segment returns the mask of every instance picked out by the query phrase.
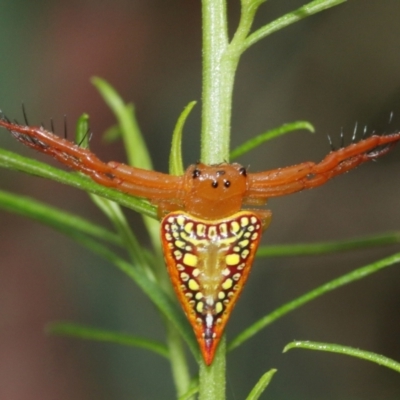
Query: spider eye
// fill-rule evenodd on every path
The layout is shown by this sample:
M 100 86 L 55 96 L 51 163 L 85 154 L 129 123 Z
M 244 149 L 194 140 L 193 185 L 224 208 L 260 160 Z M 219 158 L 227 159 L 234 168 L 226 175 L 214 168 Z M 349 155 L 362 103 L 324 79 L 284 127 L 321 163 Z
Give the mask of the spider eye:
M 217 188 L 218 186 L 218 182 L 217 181 L 213 181 L 211 185 L 212 185 L 213 188 Z
M 232 183 L 228 180 L 224 180 L 224 186 L 227 188 L 229 188 L 231 184 Z
M 200 170 L 199 169 L 195 169 L 192 174 L 193 179 L 194 178 L 198 178 L 201 174 Z
M 245 167 L 241 167 L 239 170 L 239 174 L 244 176 L 245 177 L 247 176 L 247 172 Z

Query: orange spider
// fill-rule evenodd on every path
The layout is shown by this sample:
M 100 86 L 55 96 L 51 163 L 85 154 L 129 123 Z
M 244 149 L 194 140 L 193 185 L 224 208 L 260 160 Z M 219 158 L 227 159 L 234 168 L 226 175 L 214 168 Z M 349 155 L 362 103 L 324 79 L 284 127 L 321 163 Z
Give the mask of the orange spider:
M 270 224 L 271 214 L 270 210 L 244 209 L 244 206 L 260 206 L 265 204 L 268 198 L 285 195 L 321 185 L 335 176 L 346 172 L 364 162 L 375 159 L 387 153 L 400 139 L 400 132 L 384 136 L 374 135 L 359 142 L 329 153 L 320 163 L 306 162 L 293 166 L 255 173 L 249 173 L 238 163 L 230 164 L 207 165 L 200 163 L 189 166 L 182 177 L 132 167 L 115 162 L 104 163 L 91 152 L 40 127 L 32 127 L 11 122 L 1 114 L 0 125 L 10 131 L 15 138 L 27 146 L 49 155 L 73 169 L 84 173 L 100 184 L 131 195 L 145 198 L 158 207 L 158 211 L 161 221 L 161 235 L 165 260 L 172 283 L 179 300 L 193 328 L 206 364 L 211 365 L 219 341 L 234 306 L 247 280 L 262 233 Z

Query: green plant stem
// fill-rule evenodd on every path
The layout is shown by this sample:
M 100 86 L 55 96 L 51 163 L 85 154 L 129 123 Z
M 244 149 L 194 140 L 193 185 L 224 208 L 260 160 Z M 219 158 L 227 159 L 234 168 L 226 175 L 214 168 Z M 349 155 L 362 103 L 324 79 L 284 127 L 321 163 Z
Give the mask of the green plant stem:
M 203 79 L 202 110 L 201 153 L 201 161 L 207 164 L 216 164 L 229 161 L 230 132 L 234 78 L 241 54 L 252 44 L 271 33 L 307 16 L 340 3 L 345 0 L 316 0 L 300 9 L 277 20 L 277 24 L 273 25 L 269 24 L 249 36 L 256 11 L 265 0 L 241 0 L 242 7 L 240 22 L 231 42 L 229 44 L 227 17 L 227 0 L 202 0 L 203 42 Z M 221 400 L 225 398 L 225 360 L 216 366 L 216 359 L 210 367 L 201 366 L 199 379 L 200 383 L 199 391 L 201 400 Z M 224 358 L 224 353 L 218 353 L 220 357 Z
M 233 87 L 235 71 L 238 59 L 230 58 L 227 52 L 229 42 L 228 38 L 227 7 L 226 0 L 202 0 L 203 66 L 202 113 L 201 148 L 201 161 L 207 164 L 215 164 L 229 161 L 230 141 L 230 131 Z M 208 367 L 201 360 L 199 375 L 199 400 L 225 400 L 225 376 L 226 372 L 225 345 L 225 338 L 223 337 L 220 342 L 212 365 Z
M 199 400 L 210 400 L 225 399 L 225 386 L 226 364 L 226 343 L 225 336 L 223 336 L 217 349 L 215 357 L 212 364 L 207 367 L 203 361 L 200 363 L 199 384 Z
M 230 129 L 231 106 L 234 75 L 237 62 L 230 60 L 226 53 L 228 46 L 228 34 L 226 10 L 226 0 L 202 0 L 203 33 L 203 66 L 202 123 L 201 146 L 201 159 L 204 163 L 211 164 L 219 163 L 229 159 Z

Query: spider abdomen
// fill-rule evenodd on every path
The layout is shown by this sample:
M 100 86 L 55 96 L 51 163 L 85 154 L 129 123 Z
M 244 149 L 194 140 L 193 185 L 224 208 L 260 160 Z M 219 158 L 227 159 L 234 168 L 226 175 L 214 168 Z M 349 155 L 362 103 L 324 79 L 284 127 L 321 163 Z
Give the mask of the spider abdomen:
M 227 218 L 213 221 L 200 219 L 184 212 L 176 212 L 169 214 L 161 221 L 161 232 L 164 255 L 169 273 L 176 293 L 193 328 L 205 361 L 207 365 L 211 364 L 219 341 L 234 306 L 247 280 L 262 233 L 262 223 L 258 215 L 250 211 L 241 211 Z

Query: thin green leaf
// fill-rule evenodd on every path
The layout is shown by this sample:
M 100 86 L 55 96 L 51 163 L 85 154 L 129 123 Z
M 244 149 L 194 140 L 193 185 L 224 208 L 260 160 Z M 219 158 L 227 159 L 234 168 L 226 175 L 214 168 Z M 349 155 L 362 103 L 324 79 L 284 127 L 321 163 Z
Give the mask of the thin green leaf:
M 246 400 L 255 400 L 259 399 L 259 398 L 269 384 L 272 378 L 277 371 L 276 369 L 272 369 L 267 372 L 261 376 L 261 377 L 257 383 L 253 388 L 250 393 L 247 397 Z
M 180 332 L 186 330 L 191 333 L 191 329 L 186 326 L 187 322 L 183 317 L 181 312 L 171 300 L 155 283 L 145 276 L 141 268 L 135 267 L 119 257 L 105 246 L 104 244 L 90 238 L 87 234 L 102 238 L 107 237 L 102 231 L 97 232 L 97 227 L 92 227 L 84 221 L 80 221 L 78 217 L 71 215 L 68 221 L 68 214 L 64 215 L 58 212 L 52 213 L 52 208 L 41 204 L 33 200 L 30 207 L 30 199 L 23 198 L 0 191 L 0 207 L 36 219 L 40 222 L 47 224 L 60 231 L 80 244 L 95 253 L 107 259 L 137 283 L 167 317 L 172 319 L 179 327 Z M 186 332 L 186 337 L 191 336 Z
M 75 143 L 79 146 L 83 148 L 88 149 L 89 147 L 90 133 L 89 120 L 89 115 L 85 113 L 78 118 L 76 128 L 76 132 Z
M 196 105 L 197 101 L 191 101 L 185 108 L 180 115 L 177 122 L 173 132 L 171 149 L 169 161 L 169 171 L 171 175 L 175 175 L 179 176 L 184 174 L 184 169 L 182 155 L 182 142 L 183 128 L 187 118 L 193 108 Z
M 96 195 L 90 194 L 93 201 L 103 212 L 107 217 L 111 221 L 123 242 L 126 249 L 130 255 L 132 261 L 142 266 L 146 271 L 149 277 L 155 278 L 150 268 L 148 261 L 150 258 L 152 261 L 152 256 L 138 241 L 135 235 L 131 229 L 120 207 L 117 203 Z
M 200 355 L 198 346 L 192 330 L 187 320 L 181 310 L 173 300 L 161 289 L 159 285 L 148 278 L 141 269 L 135 267 L 118 256 L 103 245 L 87 237 L 80 235 L 75 235 L 72 233 L 69 235 L 79 242 L 78 243 L 111 262 L 115 266 L 130 277 L 143 291 L 151 300 L 166 318 L 169 321 L 175 326 L 187 343 L 196 359 L 200 359 Z
M 98 77 L 93 77 L 91 80 L 94 86 L 97 88 L 104 100 L 114 113 L 118 121 L 124 142 L 129 164 L 136 167 L 146 169 L 153 169 L 151 159 L 136 119 L 134 112 L 134 106 L 131 104 L 125 104 L 121 97 L 111 85 L 103 79 Z
M 115 202 L 105 198 L 93 194 L 89 194 L 93 201 L 107 217 L 112 222 L 123 242 L 125 247 L 129 253 L 133 262 L 136 262 L 146 270 L 149 276 L 154 278 L 146 260 L 145 249 L 141 246 L 139 244 L 135 236 L 131 230 L 119 205 Z M 89 147 L 89 118 L 87 114 L 83 114 L 78 120 L 76 130 L 76 142 L 81 146 L 88 149 Z
M 260 246 L 257 252 L 257 257 L 284 257 L 295 256 L 318 255 L 355 250 L 399 243 L 400 241 L 400 232 L 390 232 L 382 234 L 367 236 L 359 238 L 355 238 L 344 240 L 340 240 L 327 242 L 311 243 L 310 244 L 304 243 L 289 245 L 280 245 Z
M 166 324 L 167 334 L 167 344 L 171 362 L 171 366 L 172 374 L 177 393 L 177 397 L 181 396 L 189 390 L 191 381 L 190 375 L 190 371 L 187 363 L 186 356 L 186 350 L 183 345 L 183 341 L 181 335 L 177 329 L 170 323 Z
M 314 128 L 309 122 L 303 121 L 296 121 L 298 122 L 289 123 L 263 133 L 245 142 L 231 151 L 230 156 L 231 159 L 234 159 L 259 146 L 263 143 L 280 136 L 290 132 L 295 131 L 302 129 L 305 129 L 313 133 L 316 132 Z
M 124 142 L 129 164 L 135 167 L 151 170 L 153 169 L 151 159 L 138 125 L 134 112 L 134 108 L 132 104 L 125 104 L 116 91 L 105 81 L 99 78 L 93 78 L 92 81 L 114 113 L 118 121 Z M 158 259 L 162 260 L 161 253 L 161 241 L 159 231 L 159 223 L 151 219 L 144 215 L 143 220 L 151 240 L 154 251 L 153 261 Z M 152 264 L 160 287 L 167 288 L 167 291 L 171 289 L 170 283 L 167 279 L 163 261 L 159 262 L 154 261 Z M 177 359 L 171 357 L 172 370 L 184 368 L 182 359 Z M 182 326 L 176 326 L 180 333 L 186 336 L 187 341 L 194 336 L 190 330 L 191 337 L 188 337 L 188 333 L 182 330 Z M 198 350 L 197 344 L 190 343 L 195 355 Z M 146 268 L 147 277 L 155 278 L 149 268 Z
M 97 184 L 89 178 L 73 172 L 67 172 L 50 166 L 30 158 L 24 157 L 0 148 L 0 167 L 4 167 L 10 169 L 27 173 L 56 181 L 60 183 L 66 184 L 88 192 L 96 194 L 114 201 L 126 207 L 155 219 L 158 219 L 156 208 L 146 201 L 120 192 L 116 190 Z
M 66 336 L 75 337 L 81 339 L 105 342 L 134 347 L 137 347 L 149 350 L 164 357 L 169 358 L 168 348 L 162 343 L 144 338 L 123 333 L 100 329 L 69 322 L 52 322 L 46 326 L 46 332 L 53 335 Z
M 254 19 L 256 13 L 258 8 L 261 3 L 245 0 L 241 0 L 241 13 L 239 23 L 235 33 L 228 47 L 229 56 L 232 60 L 236 60 L 238 61 L 243 50 L 243 45 L 244 41 L 250 32 Z
M 396 253 L 396 254 L 355 270 L 331 281 L 326 283 L 307 293 L 290 302 L 285 304 L 259 320 L 246 329 L 235 338 L 231 342 L 228 346 L 228 350 L 232 350 L 240 345 L 276 320 L 314 299 L 335 289 L 361 279 L 378 271 L 386 267 L 391 266 L 400 262 L 400 253 Z
M 7 191 L 0 191 L 0 208 L 17 214 L 22 216 L 27 217 L 54 228 L 61 232 L 66 233 L 73 231 L 77 231 L 111 243 L 117 245 L 121 246 L 123 241 L 114 233 L 107 230 L 80 217 L 56 208 L 31 198 L 6 192 Z
M 314 0 L 298 9 L 283 16 L 268 24 L 263 26 L 247 37 L 243 44 L 243 51 L 247 49 L 254 44 L 260 40 L 277 31 L 287 26 L 303 19 L 317 13 L 338 5 L 345 2 L 347 0 Z
M 296 348 L 301 348 L 305 349 L 336 353 L 343 354 L 373 362 L 377 364 L 394 370 L 400 373 L 400 363 L 394 360 L 381 355 L 375 353 L 340 345 L 335 344 L 325 343 L 306 341 L 296 341 L 292 342 L 285 346 L 283 352 L 286 352 L 291 349 Z
M 82 219 L 73 215 L 62 212 L 47 205 L 44 205 L 34 200 L 0 191 L 0 207 L 7 210 L 35 219 L 60 231 L 96 253 L 104 256 L 112 262 L 121 270 L 134 280 L 149 296 L 168 319 L 176 326 L 188 343 L 195 355 L 198 350 L 197 344 L 190 328 L 180 309 L 162 292 L 160 288 L 132 266 L 117 256 L 103 245 L 89 238 L 86 234 L 109 241 L 116 244 L 121 244 L 117 236 Z
M 145 255 L 144 254 L 144 248 L 140 246 L 135 236 L 130 228 L 120 207 L 117 203 L 108 199 L 93 194 L 89 194 L 93 201 L 113 224 L 123 241 L 126 249 L 130 253 L 132 261 L 137 262 L 141 265 L 145 266 L 147 264 Z M 84 114 L 78 119 L 76 131 L 76 140 L 79 145 L 89 149 L 89 138 L 88 134 L 89 130 L 89 118 L 87 114 Z
M 131 104 L 125 104 L 122 99 L 112 86 L 104 80 L 98 77 L 93 77 L 92 82 L 99 91 L 105 101 L 113 111 L 118 121 L 121 131 L 129 164 L 135 167 L 152 170 L 153 168 L 150 156 L 136 119 L 134 112 L 134 106 Z M 143 219 L 153 245 L 154 250 L 159 251 L 160 247 L 159 226 L 158 222 L 150 219 L 144 214 Z

